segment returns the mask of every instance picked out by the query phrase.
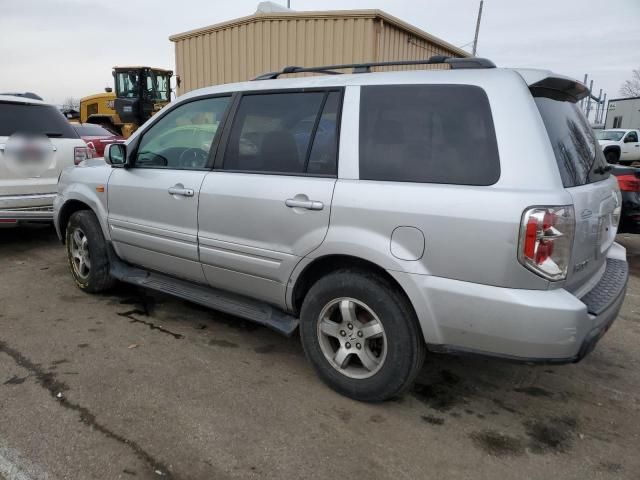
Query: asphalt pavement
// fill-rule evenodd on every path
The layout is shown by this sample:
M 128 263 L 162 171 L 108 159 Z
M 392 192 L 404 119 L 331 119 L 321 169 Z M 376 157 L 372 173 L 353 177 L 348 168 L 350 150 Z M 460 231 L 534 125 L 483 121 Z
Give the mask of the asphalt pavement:
M 430 355 L 413 390 L 398 400 L 375 405 L 359 403 L 336 394 L 319 381 L 305 359 L 297 336 L 285 338 L 268 329 L 170 297 L 122 284 L 109 294 L 91 295 L 78 291 L 70 277 L 64 251 L 51 228 L 34 227 L 0 231 L 0 480 L 61 479 L 223 479 L 249 478 L 290 479 L 316 478 L 417 479 L 429 478 L 484 479 L 579 479 L 638 478 L 640 430 L 640 239 L 633 236 L 618 236 L 628 250 L 632 275 L 622 314 L 592 354 L 579 364 L 556 366 L 531 366 L 473 357 Z

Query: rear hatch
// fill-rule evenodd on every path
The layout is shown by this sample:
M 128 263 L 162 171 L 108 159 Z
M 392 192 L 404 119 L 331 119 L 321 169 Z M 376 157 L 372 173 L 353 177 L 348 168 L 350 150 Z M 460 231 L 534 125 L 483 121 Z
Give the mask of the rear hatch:
M 7 196 L 55 193 L 58 177 L 63 168 L 74 164 L 74 148 L 86 146 L 62 114 L 53 106 L 41 103 L 7 102 L 3 100 L 0 104 L 0 196 Z M 36 174 L 25 174 L 6 155 L 5 148 L 10 137 L 15 134 L 26 134 L 44 136 L 48 138 L 52 154 L 47 160 L 41 171 Z
M 577 102 L 588 94 L 588 90 L 581 83 L 561 77 L 548 77 L 531 84 L 530 88 L 541 116 L 544 122 L 557 162 L 563 185 L 572 197 L 576 224 L 574 242 L 565 285 L 568 290 L 575 292 L 581 290 L 582 286 L 599 277 L 604 269 L 607 253 L 614 241 L 617 228 L 617 219 L 614 213 L 620 203 L 619 189 L 616 181 L 609 171 L 611 167 L 607 164 L 590 124 L 581 111 Z

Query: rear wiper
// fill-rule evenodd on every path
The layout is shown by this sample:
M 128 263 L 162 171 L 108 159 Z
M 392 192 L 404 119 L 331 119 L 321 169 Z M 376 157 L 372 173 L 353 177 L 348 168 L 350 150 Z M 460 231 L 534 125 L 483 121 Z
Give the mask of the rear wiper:
M 600 175 L 610 171 L 613 169 L 613 166 L 609 164 L 605 165 L 604 165 L 597 167 L 598 168 L 594 169 L 594 173 L 598 174 Z

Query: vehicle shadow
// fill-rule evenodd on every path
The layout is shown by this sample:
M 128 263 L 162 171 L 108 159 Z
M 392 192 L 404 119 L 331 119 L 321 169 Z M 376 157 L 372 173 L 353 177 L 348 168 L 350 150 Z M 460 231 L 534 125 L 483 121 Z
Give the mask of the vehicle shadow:
M 0 228 L 0 255 L 6 255 L 25 252 L 53 244 L 60 245 L 54 227 L 50 224 L 39 224 L 35 223 L 22 225 L 14 228 Z

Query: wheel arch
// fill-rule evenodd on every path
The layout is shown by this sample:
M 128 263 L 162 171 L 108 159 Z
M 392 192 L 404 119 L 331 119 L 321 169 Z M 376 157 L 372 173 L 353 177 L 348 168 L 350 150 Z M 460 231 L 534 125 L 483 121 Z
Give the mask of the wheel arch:
M 293 309 L 295 313 L 299 312 L 303 301 L 306 295 L 315 282 L 324 276 L 333 272 L 350 268 L 374 273 L 388 281 L 407 299 L 412 308 L 414 308 L 406 292 L 393 276 L 388 273 L 384 268 L 369 260 L 359 257 L 343 254 L 330 254 L 314 259 L 308 263 L 296 277 L 292 286 L 290 296 L 290 305 Z
M 64 244 L 66 240 L 66 231 L 69 219 L 76 212 L 84 210 L 89 210 L 93 211 L 90 206 L 82 201 L 75 199 L 70 199 L 63 204 L 58 214 L 57 219 L 58 228 L 60 233 L 60 239 Z
M 110 240 L 109 232 L 106 220 L 107 215 L 106 206 L 98 199 L 92 197 L 88 186 L 84 185 L 78 185 L 76 190 L 65 192 L 64 202 L 57 210 L 55 214 L 55 226 L 63 243 L 65 242 L 65 233 L 69 219 L 73 213 L 83 210 L 88 210 L 96 215 L 104 236 L 106 240 Z
M 621 147 L 617 145 L 608 145 L 603 148 L 603 152 L 605 155 L 609 152 L 615 152 L 618 156 L 619 159 L 621 152 Z

